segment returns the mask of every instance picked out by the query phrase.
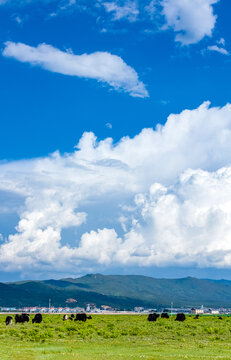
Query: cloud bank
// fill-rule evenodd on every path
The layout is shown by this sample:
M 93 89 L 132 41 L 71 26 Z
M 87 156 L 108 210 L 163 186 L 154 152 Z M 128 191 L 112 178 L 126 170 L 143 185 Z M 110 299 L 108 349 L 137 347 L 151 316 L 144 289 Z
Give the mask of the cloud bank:
M 5 47 L 2 54 L 6 57 L 13 58 L 21 62 L 37 66 L 49 71 L 71 76 L 76 76 L 81 78 L 94 79 L 100 82 L 109 84 L 112 88 L 129 93 L 132 97 L 147 97 L 148 93 L 144 84 L 140 81 L 136 72 L 133 68 L 127 65 L 119 56 L 111 54 L 107 52 L 97 52 L 90 54 L 75 55 L 71 52 L 64 52 L 50 45 L 45 44 L 41 44 L 36 47 L 29 46 L 22 43 L 15 43 L 10 41 L 5 43 Z
M 78 272 L 96 271 L 100 265 L 109 268 L 115 266 L 164 266 L 173 265 L 182 266 L 231 267 L 231 246 L 230 242 L 231 230 L 231 104 L 221 107 L 210 107 L 210 103 L 206 102 L 195 110 L 185 110 L 179 114 L 171 114 L 164 126 L 158 125 L 156 129 L 144 129 L 134 138 L 124 137 L 115 145 L 110 137 L 99 142 L 93 133 L 84 133 L 73 153 L 62 155 L 57 152 L 45 158 L 11 162 L 0 164 L 0 193 L 25 199 L 24 206 L 17 209 L 20 218 L 15 230 L 6 240 L 1 240 L 0 253 L 1 271 L 16 271 L 72 273 Z M 63 235 L 64 229 L 78 229 L 78 235 L 74 235 L 64 242 Z M 94 224 L 89 221 L 89 215 L 92 210 L 94 215 Z M 102 210 L 107 206 L 106 210 L 102 220 Z M 83 224 L 86 231 L 81 231 Z
M 116 20 L 126 19 L 131 22 L 138 20 L 143 20 L 143 18 L 147 21 L 145 15 L 149 15 L 150 19 L 156 22 L 157 20 L 154 15 L 158 13 L 164 17 L 164 24 L 161 30 L 165 30 L 169 28 L 173 29 L 176 34 L 175 40 L 185 45 L 194 44 L 198 42 L 207 36 L 211 37 L 215 26 L 217 17 L 214 13 L 213 5 L 217 3 L 220 0 L 164 0 L 144 2 L 144 1 L 127 0 L 122 2 L 117 0 L 103 3 L 106 11 L 113 14 L 112 20 Z
M 217 15 L 214 14 L 214 6 L 219 0 L 134 0 L 97 0 L 90 2 L 86 0 L 73 1 L 65 0 L 43 0 L 38 3 L 45 5 L 51 2 L 57 3 L 57 11 L 51 14 L 51 18 L 61 12 L 72 9 L 74 11 L 84 11 L 97 15 L 97 21 L 102 18 L 105 27 L 108 20 L 105 15 L 109 14 L 109 22 L 127 21 L 131 23 L 138 21 L 157 29 L 166 30 L 170 28 L 176 33 L 175 40 L 184 45 L 194 44 L 199 42 L 206 36 L 211 37 L 216 24 Z M 38 2 L 38 0 L 0 0 L 0 5 L 13 4 L 14 6 L 19 5 L 27 5 L 31 3 Z

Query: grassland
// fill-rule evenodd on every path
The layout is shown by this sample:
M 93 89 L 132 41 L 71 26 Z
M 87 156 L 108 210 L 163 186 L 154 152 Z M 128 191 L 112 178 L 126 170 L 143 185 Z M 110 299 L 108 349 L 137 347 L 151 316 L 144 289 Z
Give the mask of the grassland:
M 4 321 L 6 316 L 0 315 L 0 359 L 30 360 L 50 359 L 65 360 L 80 360 L 91 359 L 95 360 L 118 359 L 167 359 L 171 360 L 182 359 L 231 359 L 231 317 L 224 317 L 222 321 L 216 317 L 208 316 L 200 317 L 197 321 L 192 317 L 187 317 L 186 321 L 182 323 L 177 322 L 173 319 L 160 319 L 153 323 L 147 322 L 147 316 L 131 315 L 96 315 L 85 323 L 67 321 L 63 323 L 61 315 L 44 315 L 43 324 L 34 324 L 30 323 L 13 325 L 6 327 Z

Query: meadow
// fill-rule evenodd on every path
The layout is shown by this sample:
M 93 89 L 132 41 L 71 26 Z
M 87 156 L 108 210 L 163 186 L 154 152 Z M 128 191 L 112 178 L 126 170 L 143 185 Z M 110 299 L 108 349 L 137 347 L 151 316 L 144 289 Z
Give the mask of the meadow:
M 78 360 L 93 359 L 91 360 L 122 359 L 167 359 L 171 360 L 182 359 L 231 359 L 231 317 L 225 316 L 221 320 L 216 316 L 202 316 L 196 321 L 193 316 L 187 316 L 185 323 L 174 321 L 175 316 L 169 319 L 159 319 L 155 322 L 147 322 L 147 315 L 93 315 L 93 318 L 85 323 L 66 321 L 62 322 L 62 315 L 43 315 L 43 322 L 39 324 L 26 323 L 22 324 L 16 324 L 6 327 L 5 322 L 6 315 L 0 315 L 0 359 L 34 360 L 47 359 L 68 360 L 73 359 Z

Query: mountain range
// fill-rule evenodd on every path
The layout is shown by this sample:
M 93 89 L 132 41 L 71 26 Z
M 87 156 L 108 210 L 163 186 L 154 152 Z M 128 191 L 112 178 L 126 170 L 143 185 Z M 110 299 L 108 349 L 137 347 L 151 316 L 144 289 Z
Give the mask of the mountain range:
M 172 301 L 175 307 L 187 306 L 198 306 L 202 305 L 210 307 L 231 307 L 231 281 L 227 280 L 205 280 L 189 277 L 178 279 L 159 279 L 145 276 L 135 275 L 111 275 L 89 274 L 79 278 L 67 278 L 59 280 L 30 281 L 26 281 L 6 283 L 0 283 L 0 306 L 5 307 L 40 306 L 48 306 L 49 298 L 53 306 L 59 306 L 63 307 L 67 305 L 67 299 L 74 299 L 78 301 L 68 305 L 73 307 L 80 306 L 86 306 L 87 303 L 93 303 L 97 306 L 103 305 L 107 305 L 121 310 L 125 309 L 129 310 L 137 306 L 141 306 L 147 308 L 158 308 L 169 307 Z

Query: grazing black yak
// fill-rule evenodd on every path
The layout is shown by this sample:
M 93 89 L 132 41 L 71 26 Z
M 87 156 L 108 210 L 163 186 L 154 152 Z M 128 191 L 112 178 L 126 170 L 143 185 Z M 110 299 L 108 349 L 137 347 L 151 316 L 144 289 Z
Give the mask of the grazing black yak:
M 164 318 L 169 319 L 169 317 L 168 313 L 164 312 L 161 314 L 161 318 Z
M 150 313 L 147 320 L 150 321 L 156 321 L 157 319 L 157 317 L 158 319 L 160 315 L 155 313 L 151 314 Z
M 36 316 L 32 319 L 32 323 L 36 323 L 40 324 L 42 321 L 42 314 L 39 313 L 34 315 Z
M 13 322 L 13 318 L 11 316 L 7 316 L 5 321 L 6 325 L 11 325 Z
M 77 314 L 76 315 L 76 319 L 75 317 L 74 321 L 81 321 L 86 322 L 87 318 L 87 315 L 84 313 L 79 313 Z
M 26 322 L 29 322 L 29 315 L 24 313 L 20 315 L 18 314 L 15 315 L 15 323 L 22 323 L 22 324 Z
M 199 314 L 198 314 L 193 318 L 195 319 L 199 319 Z
M 186 318 L 184 313 L 178 313 L 176 317 L 175 321 L 185 321 Z

